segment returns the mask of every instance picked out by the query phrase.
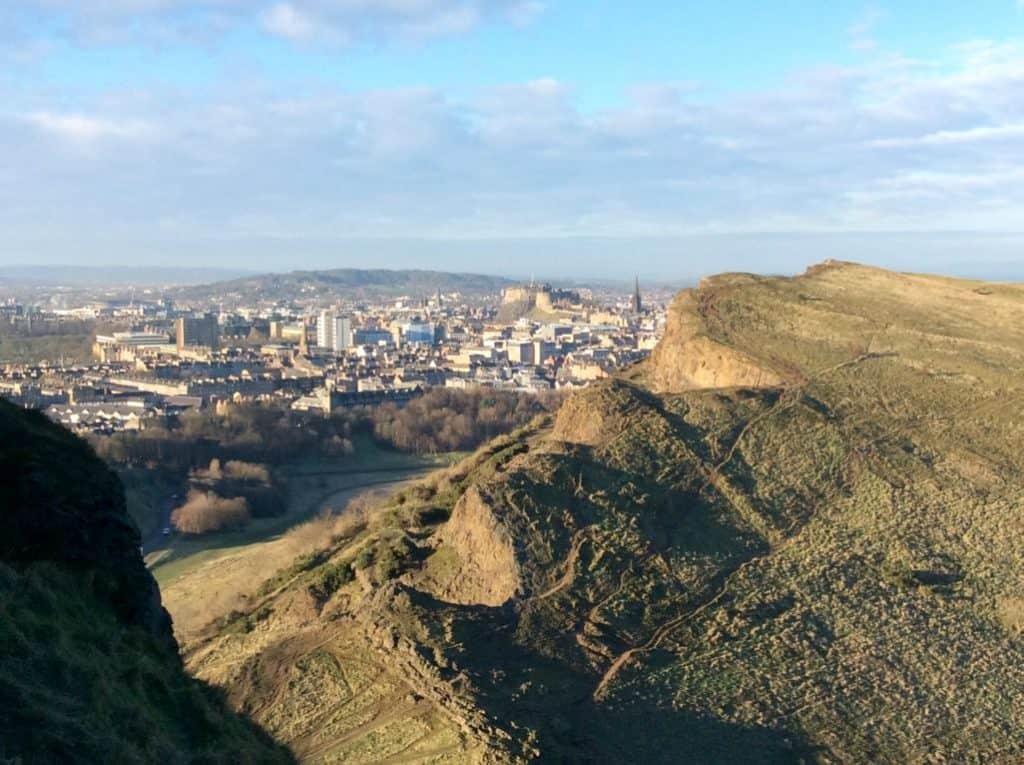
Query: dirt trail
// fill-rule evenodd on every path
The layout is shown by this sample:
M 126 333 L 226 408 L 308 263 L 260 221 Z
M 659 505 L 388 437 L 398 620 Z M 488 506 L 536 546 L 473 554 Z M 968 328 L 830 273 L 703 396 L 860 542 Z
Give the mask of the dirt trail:
M 460 744 L 452 744 L 442 748 L 420 752 L 399 753 L 388 758 L 382 761 L 381 765 L 401 765 L 405 763 L 414 763 L 428 761 L 447 755 L 468 751 Z M 420 742 L 416 741 L 410 748 Z
M 741 443 L 751 430 L 762 422 L 791 408 L 800 402 L 807 387 L 813 383 L 829 375 L 846 368 L 858 365 L 867 361 L 875 359 L 897 357 L 897 353 L 865 353 L 857 357 L 820 370 L 798 385 L 791 386 L 784 389 L 778 401 L 769 409 L 746 423 L 741 430 L 723 458 L 710 469 L 708 476 L 702 488 L 707 488 L 721 472 L 733 459 Z
M 596 701 L 605 698 L 609 685 L 634 656 L 653 651 L 676 628 L 689 621 L 720 600 L 728 590 L 731 580 L 750 566 L 780 552 L 792 543 L 793 537 L 781 542 L 773 543 L 771 539 L 766 539 L 770 546 L 764 553 L 744 560 L 736 565 L 719 573 L 712 581 L 707 591 L 681 614 L 668 620 L 655 629 L 650 638 L 643 644 L 626 650 L 617 657 L 603 674 L 592 696 Z M 712 485 L 735 456 L 742 442 L 752 429 L 769 418 L 788 410 L 799 403 L 807 386 L 813 382 L 842 369 L 860 364 L 869 360 L 898 356 L 894 353 L 867 353 L 819 371 L 802 384 L 785 390 L 778 401 L 769 409 L 746 423 L 723 458 L 709 469 L 702 491 Z
M 377 714 L 370 720 L 348 731 L 342 735 L 307 749 L 305 743 L 315 734 L 310 734 L 292 743 L 292 748 L 303 760 L 308 762 L 341 746 L 364 736 L 389 724 L 415 714 L 429 712 L 432 703 L 424 699 L 415 702 L 405 701 L 403 694 L 395 694 L 382 700 Z
M 566 570 L 556 583 L 549 589 L 534 597 L 538 600 L 545 600 L 555 595 L 568 587 L 574 582 L 576 573 L 576 566 L 582 546 L 586 542 L 590 527 L 577 531 L 574 535 L 571 548 L 566 561 Z
M 602 676 L 593 694 L 595 701 L 603 698 L 609 685 L 625 665 L 636 655 L 653 651 L 670 632 L 720 599 L 727 590 L 730 579 L 748 565 L 761 558 L 760 557 L 748 559 L 728 570 L 721 572 L 712 583 L 705 594 L 685 609 L 683 613 L 667 621 L 658 627 L 644 644 L 627 649 L 615 659 Z

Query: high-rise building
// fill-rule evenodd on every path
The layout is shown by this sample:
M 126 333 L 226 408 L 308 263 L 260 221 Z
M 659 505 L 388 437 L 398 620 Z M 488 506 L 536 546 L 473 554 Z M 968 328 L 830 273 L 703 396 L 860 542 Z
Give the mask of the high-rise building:
M 308 341 L 308 332 L 307 319 L 304 315 L 301 321 L 301 325 L 299 337 L 299 346 L 298 353 L 301 358 L 308 358 L 309 354 Z
M 178 350 L 182 351 L 187 347 L 202 347 L 216 350 L 219 345 L 219 326 L 215 316 L 208 314 L 202 317 L 182 317 L 176 320 L 176 341 Z
M 353 331 L 353 340 L 355 345 L 373 345 L 388 344 L 393 342 L 393 335 L 388 330 L 375 328 L 362 328 Z
M 353 331 L 351 318 L 347 316 L 339 316 L 334 318 L 334 341 L 333 348 L 336 352 L 348 349 L 353 346 Z
M 353 331 L 351 318 L 347 316 L 340 316 L 330 311 L 322 311 L 318 319 L 317 328 L 317 345 L 322 348 L 338 352 L 353 347 Z
M 335 314 L 329 311 L 322 311 L 318 317 L 317 326 L 317 346 L 326 349 L 333 349 L 334 344 Z
M 533 340 L 533 359 L 532 363 L 539 365 L 544 364 L 551 356 L 555 354 L 557 347 L 554 343 L 539 339 Z
M 642 313 L 642 303 L 639 285 L 639 280 L 637 275 L 635 282 L 635 288 L 632 302 L 633 312 L 637 314 Z
M 515 341 L 507 343 L 507 350 L 509 361 L 513 363 L 522 364 L 535 364 L 534 354 L 535 350 L 534 343 L 529 341 Z

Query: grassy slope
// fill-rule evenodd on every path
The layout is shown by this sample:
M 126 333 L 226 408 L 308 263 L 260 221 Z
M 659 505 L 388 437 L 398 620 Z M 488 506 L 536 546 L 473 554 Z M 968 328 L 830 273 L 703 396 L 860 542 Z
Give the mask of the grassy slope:
M 1022 552 L 1024 465 L 1020 382 L 1024 364 L 1024 288 L 893 274 L 849 265 L 831 265 L 794 280 L 720 276 L 704 285 L 687 320 L 709 339 L 743 353 L 785 382 L 774 390 L 698 390 L 653 396 L 645 387 L 649 369 L 579 392 L 562 409 L 557 424 L 501 440 L 396 502 L 373 522 L 330 539 L 322 551 L 276 576 L 237 624 L 191 645 L 187 661 L 200 675 L 225 687 L 236 706 L 250 710 L 308 761 L 515 761 L 535 757 L 606 762 L 915 762 L 1018 762 L 1024 752 Z M 480 605 L 509 595 L 505 607 Z
M 0 563 L 0 714 L 0 759 L 12 756 L 15 763 L 188 763 L 287 763 L 290 758 L 250 723 L 226 711 L 220 693 L 188 677 L 151 637 L 139 630 L 125 630 L 81 577 L 49 564 L 38 564 L 20 572 Z
M 115 475 L 93 454 L 87 444 L 35 412 L 25 412 L 0 401 L 0 599 L 0 760 L 17 763 L 171 763 L 288 762 L 292 759 L 249 722 L 227 710 L 218 694 L 188 677 L 181 666 L 157 592 L 138 555 L 138 536 L 128 519 L 122 489 Z
M 211 621 L 222 618 L 232 611 L 242 608 L 269 574 L 287 566 L 311 545 L 325 541 L 317 527 L 330 528 L 330 520 L 319 515 L 311 518 L 307 514 L 305 523 L 294 522 L 287 532 L 243 540 L 225 541 L 224 546 L 215 548 L 209 547 L 190 555 L 185 555 L 155 569 L 154 574 L 161 585 L 165 606 L 173 617 L 175 633 L 181 643 L 188 643 L 197 632 Z M 369 484 L 361 482 L 356 475 L 354 488 L 332 491 L 328 500 L 322 504 L 325 512 L 344 514 L 347 502 L 371 495 L 381 502 L 387 495 L 423 475 L 423 471 L 410 472 L 404 475 L 370 476 Z

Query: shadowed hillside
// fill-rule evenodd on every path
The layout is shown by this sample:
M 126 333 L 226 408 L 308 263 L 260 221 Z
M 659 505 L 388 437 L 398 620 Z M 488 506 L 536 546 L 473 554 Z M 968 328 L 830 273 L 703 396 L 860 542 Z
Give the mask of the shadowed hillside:
M 1018 763 L 1024 755 L 1024 546 L 1024 426 L 1021 390 L 1024 368 L 1024 288 L 895 273 L 829 262 L 793 279 L 724 274 L 677 298 L 664 342 L 648 362 L 572 396 L 558 414 L 493 442 L 460 465 L 395 498 L 378 513 L 325 536 L 322 546 L 267 581 L 252 606 L 186 647 L 188 665 L 310 762 L 880 762 Z
M 0 401 L 0 760 L 6 763 L 288 763 L 292 758 L 249 722 L 227 710 L 219 694 L 185 675 L 157 586 L 141 562 L 138 533 L 127 515 L 123 491 L 117 477 L 94 455 L 86 443 L 34 412 L 26 412 Z

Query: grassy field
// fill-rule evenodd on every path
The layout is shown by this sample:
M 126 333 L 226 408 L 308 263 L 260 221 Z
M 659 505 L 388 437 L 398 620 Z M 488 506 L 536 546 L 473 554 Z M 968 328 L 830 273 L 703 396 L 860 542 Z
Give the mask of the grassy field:
M 368 439 L 358 441 L 356 454 L 342 461 L 327 459 L 307 459 L 288 464 L 275 470 L 288 484 L 289 507 L 281 516 L 268 518 L 254 518 L 244 529 L 198 536 L 173 535 L 166 547 L 147 556 L 147 563 L 162 586 L 169 584 L 192 567 L 256 543 L 271 540 L 326 509 L 339 507 L 353 494 L 361 490 L 396 483 L 448 464 L 460 457 L 456 454 L 422 457 L 381 449 Z
M 380 499 L 458 458 L 456 454 L 422 458 L 378 449 L 371 444 L 360 444 L 360 457 L 340 465 L 335 461 L 307 460 L 287 466 L 289 493 L 289 510 L 279 517 L 254 519 L 242 530 L 199 536 L 173 535 L 166 548 L 147 555 L 147 563 L 161 587 L 165 604 L 174 619 L 179 639 L 186 640 L 209 622 L 245 605 L 247 599 L 262 582 L 316 542 L 308 528 L 310 520 L 343 512 L 350 501 L 367 495 Z

